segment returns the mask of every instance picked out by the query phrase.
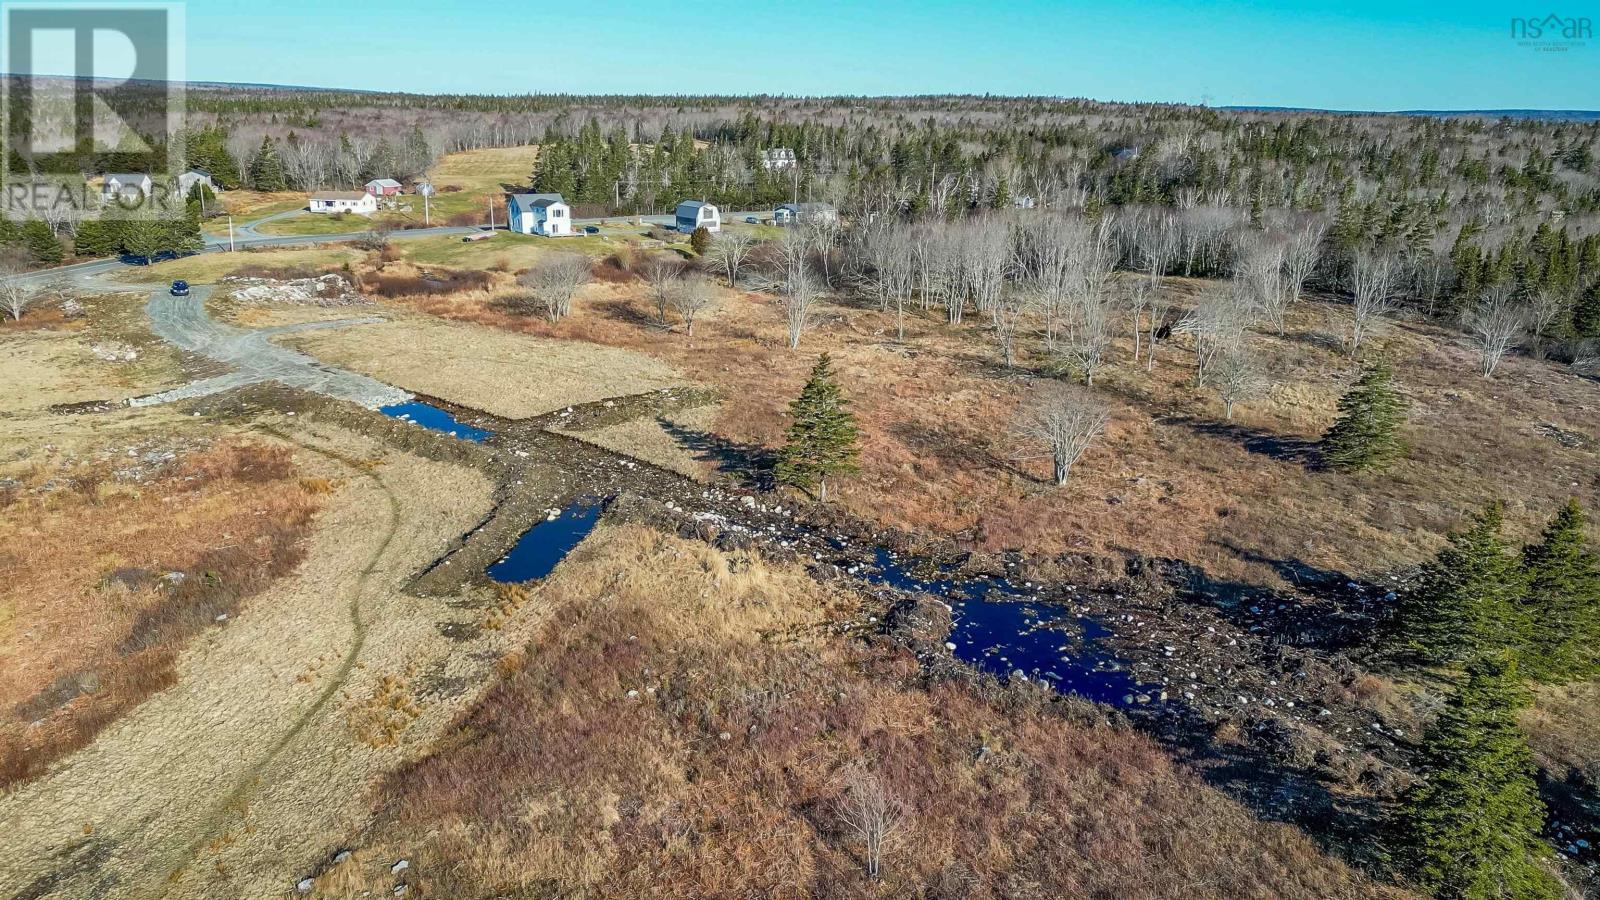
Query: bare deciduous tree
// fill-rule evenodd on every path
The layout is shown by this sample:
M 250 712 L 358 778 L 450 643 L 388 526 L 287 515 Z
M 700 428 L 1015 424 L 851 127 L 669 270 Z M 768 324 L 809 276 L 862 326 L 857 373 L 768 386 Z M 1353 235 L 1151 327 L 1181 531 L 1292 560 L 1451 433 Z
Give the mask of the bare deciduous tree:
M 1242 241 L 1236 250 L 1235 277 L 1240 283 L 1242 295 L 1269 325 L 1280 335 L 1284 333 L 1288 308 L 1293 299 L 1285 276 L 1286 244 L 1272 235 L 1257 235 L 1247 232 L 1250 237 Z
M 1001 349 L 1003 362 L 1008 368 L 1015 365 L 1016 340 L 1024 319 L 1030 311 L 1036 307 L 1037 287 L 1031 284 L 1017 285 L 1002 292 L 992 311 L 991 319 Z
M 1201 295 L 1195 307 L 1175 326 L 1174 330 L 1192 336 L 1196 361 L 1196 384 L 1204 387 L 1212 363 L 1232 348 L 1242 343 L 1244 332 L 1250 321 L 1249 302 L 1241 296 L 1236 284 L 1228 289 L 1214 290 Z
M 38 301 L 41 295 L 34 285 L 26 278 L 27 266 L 24 253 L 0 252 L 0 304 L 14 321 L 19 321 L 29 307 Z
M 1382 320 L 1392 313 L 1396 307 L 1395 285 L 1399 275 L 1399 261 L 1393 254 L 1383 250 L 1362 250 L 1357 253 L 1352 265 L 1352 287 L 1353 295 L 1352 316 L 1346 342 L 1347 350 L 1351 356 L 1355 356 L 1366 339 Z
M 574 295 L 591 277 L 591 261 L 582 254 L 563 252 L 546 258 L 518 277 L 518 283 L 530 290 L 550 321 L 556 322 L 570 313 Z
M 1492 378 L 1505 355 L 1509 352 L 1526 327 L 1527 322 L 1524 312 L 1516 307 L 1511 298 L 1512 290 L 1510 282 L 1500 282 L 1485 289 L 1474 308 L 1468 313 L 1468 323 L 1478 344 L 1480 355 L 1480 372 L 1484 378 Z
M 1054 483 L 1059 486 L 1067 482 L 1072 468 L 1103 430 L 1108 419 L 1108 411 L 1086 391 L 1057 384 L 1043 389 L 1021 410 L 1018 428 L 1019 435 L 1031 443 L 1041 444 L 1046 448 L 1043 454 L 1022 453 L 1018 458 L 1026 459 L 1047 456 L 1052 459 Z
M 713 287 L 704 277 L 696 276 L 682 279 L 673 292 L 671 300 L 672 305 L 684 322 L 686 335 L 692 336 L 696 317 L 712 304 L 713 296 Z
M 371 220 L 367 229 L 358 240 L 358 244 L 364 249 L 374 251 L 383 251 L 388 245 L 395 228 L 391 221 L 375 215 Z
M 1320 216 L 1309 217 L 1300 227 L 1291 230 L 1284 257 L 1284 285 L 1289 304 L 1299 301 L 1308 280 L 1315 270 L 1321 255 L 1324 238 L 1328 227 L 1326 219 Z
M 855 765 L 845 775 L 845 793 L 840 798 L 838 814 L 843 824 L 863 842 L 867 871 L 870 878 L 877 879 L 881 874 L 885 850 L 907 819 L 906 805 L 884 785 L 880 779 L 861 765 Z
M 1260 395 L 1267 383 L 1256 359 L 1247 342 L 1241 342 L 1224 350 L 1214 365 L 1215 373 L 1214 381 L 1224 406 L 1224 418 L 1230 422 L 1233 417 L 1235 404 Z
M 1567 318 L 1571 309 L 1570 296 L 1547 287 L 1536 292 L 1529 300 L 1526 312 L 1526 322 L 1528 334 L 1531 339 L 1532 350 L 1540 359 L 1547 353 L 1546 340 L 1555 324 Z
M 810 323 L 810 319 L 820 293 L 815 277 L 806 269 L 800 269 L 783 285 L 779 296 L 785 319 L 789 349 L 798 349 L 802 337 Z
M 714 238 L 708 254 L 709 259 L 724 275 L 730 288 L 736 287 L 740 271 L 757 243 L 752 233 L 741 230 L 725 230 L 718 233 Z
M 657 322 L 663 326 L 668 325 L 668 313 L 673 305 L 673 296 L 684 273 L 684 265 L 679 258 L 665 254 L 654 254 L 643 267 L 643 273 L 656 313 Z

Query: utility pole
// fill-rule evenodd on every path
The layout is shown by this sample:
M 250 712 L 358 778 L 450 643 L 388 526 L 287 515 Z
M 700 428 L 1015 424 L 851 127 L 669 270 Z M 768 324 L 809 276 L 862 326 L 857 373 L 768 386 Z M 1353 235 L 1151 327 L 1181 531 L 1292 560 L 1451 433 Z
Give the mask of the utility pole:
M 230 252 L 235 252 L 235 247 L 233 221 L 231 214 L 228 217 L 229 236 Z
M 493 198 L 491 196 L 488 200 L 489 228 L 491 232 L 495 230 L 495 226 L 493 202 Z

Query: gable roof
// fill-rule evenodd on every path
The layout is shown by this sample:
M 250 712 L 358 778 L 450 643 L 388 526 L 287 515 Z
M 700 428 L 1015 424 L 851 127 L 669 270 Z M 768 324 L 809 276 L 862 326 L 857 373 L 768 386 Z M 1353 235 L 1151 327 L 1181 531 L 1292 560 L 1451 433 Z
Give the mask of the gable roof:
M 324 191 L 314 193 L 310 195 L 310 200 L 357 200 L 364 199 L 370 196 L 366 193 L 361 191 Z
M 385 187 L 400 187 L 401 183 L 394 179 L 390 178 L 372 179 L 366 184 L 370 185 L 374 184 Z
M 148 174 L 132 173 L 109 173 L 104 176 L 104 180 L 107 184 L 114 180 L 120 183 L 137 182 L 151 179 Z
M 832 204 L 824 202 L 803 202 L 799 203 L 782 203 L 775 209 L 788 209 L 798 213 L 834 212 L 835 208 Z
M 676 214 L 681 215 L 697 215 L 702 208 L 709 208 L 715 211 L 716 207 L 709 203 L 697 200 L 686 200 L 678 204 L 676 208 Z
M 520 206 L 531 208 L 538 205 L 540 201 L 546 201 L 545 205 L 551 202 L 566 204 L 560 193 L 513 193 L 507 195 L 508 199 L 516 202 Z

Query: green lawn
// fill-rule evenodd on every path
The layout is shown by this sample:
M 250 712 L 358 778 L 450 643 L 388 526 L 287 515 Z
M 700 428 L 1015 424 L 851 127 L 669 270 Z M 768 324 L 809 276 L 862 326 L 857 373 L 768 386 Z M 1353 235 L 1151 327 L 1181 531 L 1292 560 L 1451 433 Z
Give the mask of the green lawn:
M 447 266 L 458 268 L 487 268 L 502 263 L 513 269 L 529 267 L 539 258 L 553 252 L 578 252 L 597 257 L 603 257 L 615 251 L 626 238 L 620 233 L 607 240 L 605 235 L 551 238 L 500 231 L 491 239 L 465 243 L 460 236 L 440 236 L 396 241 L 392 244 L 410 261 L 420 264 Z

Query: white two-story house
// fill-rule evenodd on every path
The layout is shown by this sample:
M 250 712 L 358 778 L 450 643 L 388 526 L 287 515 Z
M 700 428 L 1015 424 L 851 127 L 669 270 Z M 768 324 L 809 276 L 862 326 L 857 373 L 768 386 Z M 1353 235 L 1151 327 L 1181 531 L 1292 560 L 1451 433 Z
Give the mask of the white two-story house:
M 507 194 L 508 229 L 520 233 L 547 236 L 568 236 L 573 233 L 570 207 L 559 193 Z

